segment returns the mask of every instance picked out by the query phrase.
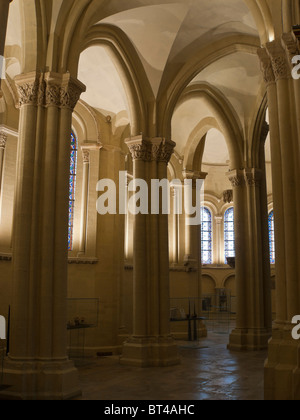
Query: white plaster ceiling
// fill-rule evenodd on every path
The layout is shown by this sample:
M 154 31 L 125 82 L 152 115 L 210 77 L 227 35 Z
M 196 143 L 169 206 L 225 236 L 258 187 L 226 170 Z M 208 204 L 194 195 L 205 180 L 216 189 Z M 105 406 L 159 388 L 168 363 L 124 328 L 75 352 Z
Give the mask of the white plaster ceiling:
M 176 144 L 176 150 L 180 156 L 184 156 L 185 152 L 185 148 L 188 141 L 193 134 L 199 124 L 203 120 L 211 116 L 211 110 L 203 100 L 199 97 L 189 97 L 184 101 L 175 109 L 172 120 L 172 139 Z M 196 140 L 202 140 L 199 137 L 195 132 Z
M 229 155 L 227 146 L 225 138 L 220 131 L 215 129 L 212 129 L 208 131 L 205 142 L 204 154 L 203 155 L 202 163 L 207 165 L 218 166 L 224 166 L 228 164 L 229 159 Z
M 87 91 L 81 95 L 81 99 L 88 103 L 91 106 L 101 111 L 105 114 L 117 114 L 125 110 L 128 111 L 128 104 L 126 94 L 120 77 L 106 49 L 100 46 L 92 46 L 83 52 L 80 57 L 78 76 L 79 80 L 86 85 Z
M 192 47 L 196 52 L 207 44 L 226 35 L 240 33 L 257 36 L 255 23 L 249 10 L 242 0 L 196 0 L 178 0 L 174 2 L 162 2 L 167 4 L 149 5 L 149 0 L 139 0 L 140 8 L 117 12 L 118 6 L 115 2 L 110 6 L 116 13 L 99 22 L 108 23 L 119 27 L 129 37 L 136 49 L 143 63 L 154 93 L 156 96 L 165 70 L 172 72 L 184 64 L 187 54 L 190 54 Z M 119 9 L 123 7 L 119 0 Z
M 218 89 L 230 103 L 240 119 L 242 124 L 252 117 L 252 113 L 254 109 L 256 100 L 261 86 L 262 76 L 258 56 L 243 52 L 236 52 L 220 59 L 210 65 L 200 73 L 197 76 L 190 85 L 201 82 L 205 82 Z

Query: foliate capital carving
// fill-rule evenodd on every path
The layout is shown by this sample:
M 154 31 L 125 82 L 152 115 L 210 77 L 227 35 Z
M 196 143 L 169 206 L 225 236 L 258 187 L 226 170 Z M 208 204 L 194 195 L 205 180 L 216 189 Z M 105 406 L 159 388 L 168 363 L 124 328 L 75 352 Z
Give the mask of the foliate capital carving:
M 174 142 L 166 140 L 167 139 L 158 138 L 156 139 L 150 140 L 150 144 L 149 146 L 151 149 L 151 161 L 163 162 L 164 163 L 168 164 L 174 151 L 174 149 L 176 145 Z
M 266 44 L 266 48 L 270 57 L 275 78 L 276 82 L 278 80 L 291 78 L 291 63 L 288 58 L 285 49 L 284 49 L 280 40 L 276 40 Z
M 0 132 L 0 149 L 5 149 L 7 140 L 7 136 L 4 132 Z
M 250 169 L 245 169 L 244 174 L 246 185 L 250 187 L 260 187 L 262 178 L 262 171 L 258 169 L 254 168 Z
M 128 147 L 132 157 L 133 161 L 140 160 L 140 161 L 149 162 L 154 161 L 158 162 L 162 162 L 168 164 L 174 151 L 175 143 L 162 138 L 148 139 L 143 139 L 142 137 L 138 137 L 125 141 Z
M 148 161 L 149 159 L 149 150 L 148 143 L 140 137 L 128 140 L 126 142 L 132 157 L 132 160 L 135 161 L 139 160 L 140 161 Z
M 261 184 L 262 176 L 262 172 L 260 169 L 252 168 L 245 168 L 247 169 L 238 170 L 234 170 L 227 173 L 227 176 L 233 187 L 234 188 L 240 187 L 245 185 L 251 187 L 259 187 Z
M 227 176 L 228 178 L 231 183 L 232 187 L 234 188 L 242 186 L 244 184 L 244 180 L 243 171 L 233 170 L 229 172 L 228 171 Z
M 275 82 L 275 76 L 273 70 L 271 59 L 268 54 L 265 48 L 260 48 L 257 50 L 261 65 L 261 69 L 263 76 L 264 80 L 267 85 Z
M 18 94 L 19 104 L 18 102 L 19 107 L 26 105 L 33 105 L 33 106 L 37 105 L 39 96 L 40 80 L 40 76 L 35 73 L 29 73 L 31 74 L 18 76 L 15 80 L 17 90 Z
M 49 73 L 42 74 L 32 73 L 31 74 L 18 76 L 15 80 L 19 97 L 19 107 L 26 105 L 41 106 L 48 107 L 52 106 L 69 109 L 73 111 L 79 99 L 82 92 L 85 91 L 85 86 L 75 79 L 72 79 L 69 73 L 63 74 Z

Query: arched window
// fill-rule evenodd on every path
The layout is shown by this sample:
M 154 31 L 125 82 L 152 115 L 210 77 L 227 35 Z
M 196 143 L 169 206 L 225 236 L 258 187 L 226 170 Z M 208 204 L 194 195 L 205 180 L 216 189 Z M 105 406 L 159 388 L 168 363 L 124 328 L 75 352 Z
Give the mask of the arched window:
M 225 212 L 224 219 L 224 238 L 225 260 L 225 264 L 227 264 L 227 258 L 230 257 L 235 257 L 235 240 L 234 219 L 234 208 L 232 207 Z
M 269 235 L 270 253 L 270 262 L 271 264 L 275 264 L 275 238 L 274 219 L 274 211 L 271 211 L 269 215 L 268 221 L 269 229 Z
M 213 232 L 212 231 L 212 217 L 211 213 L 209 209 L 205 207 L 202 207 L 201 210 L 201 244 L 202 264 L 208 265 L 213 263 L 213 255 L 212 246 L 213 242 L 212 237 Z
M 69 213 L 68 236 L 68 250 L 72 252 L 73 246 L 73 236 L 74 214 L 75 198 L 76 182 L 77 164 L 77 160 L 78 146 L 77 139 L 74 133 L 72 131 L 71 135 L 70 154 L 70 166 L 69 189 Z

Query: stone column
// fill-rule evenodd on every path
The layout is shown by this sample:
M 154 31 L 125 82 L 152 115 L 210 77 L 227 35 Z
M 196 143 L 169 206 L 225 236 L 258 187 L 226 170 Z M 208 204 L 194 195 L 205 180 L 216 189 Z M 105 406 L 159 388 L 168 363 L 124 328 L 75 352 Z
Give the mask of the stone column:
M 15 78 L 19 96 L 20 116 L 14 218 L 13 249 L 13 290 L 12 295 L 10 353 L 5 363 L 5 383 L 11 386 L 5 394 L 22 399 L 66 399 L 79 394 L 76 370 L 67 357 L 67 310 L 68 206 L 70 143 L 72 112 L 85 86 L 71 78 L 70 74 L 42 73 L 31 73 Z
M 180 194 L 182 197 L 182 187 L 181 185 L 179 186 L 173 186 L 172 192 L 173 202 L 173 265 L 176 266 L 179 262 L 179 240 L 180 236 L 179 229 L 179 225 L 180 221 L 179 218 Z
M 6 144 L 7 140 L 7 136 L 4 132 L 0 132 L 0 199 L 1 201 L 2 189 L 2 181 L 3 171 L 4 157 Z
M 87 224 L 88 204 L 89 177 L 90 167 L 90 150 L 88 149 L 82 148 L 83 166 L 82 190 L 82 195 L 81 216 L 81 220 L 80 243 L 80 253 L 85 253 L 86 247 Z
M 264 266 L 270 262 L 263 260 L 265 242 L 262 231 L 262 211 L 260 199 L 261 177 L 261 170 L 253 168 L 228 172 L 228 176 L 232 184 L 234 193 L 235 227 L 236 269 L 237 301 L 237 311 L 236 328 L 230 335 L 229 349 L 238 351 L 249 350 L 253 351 L 266 349 L 271 333 L 271 292 L 270 277 L 265 274 Z
M 216 236 L 215 248 L 216 258 L 216 263 L 220 265 L 224 265 L 224 248 L 220 246 L 223 241 L 223 234 L 222 230 L 223 222 L 223 217 L 221 216 L 215 216 Z
M 196 310 L 199 317 L 201 317 L 202 313 L 202 264 L 201 241 L 201 224 L 196 224 L 190 223 L 189 219 L 194 218 L 196 214 L 192 215 L 186 215 L 186 247 L 185 264 L 191 268 L 190 277 L 190 298 L 197 298 L 198 302 Z M 192 196 L 193 206 L 196 207 L 196 199 L 202 199 L 197 196 L 196 183 L 198 179 L 203 182 L 209 174 L 195 171 L 184 171 L 183 176 L 185 180 L 192 180 Z M 201 321 L 198 326 L 198 337 L 207 337 L 207 331 L 203 322 Z M 200 206 L 201 202 L 197 204 Z
M 300 204 L 300 173 L 299 160 L 300 148 L 299 144 L 300 122 L 299 114 L 300 110 L 299 94 L 300 90 L 299 81 L 292 79 L 291 57 L 299 54 L 298 43 L 292 33 L 281 36 L 258 51 L 267 88 L 269 108 L 273 183 L 276 253 L 276 289 L 277 317 L 274 324 L 272 338 L 269 344 L 269 350 L 268 359 L 265 365 L 265 395 L 266 399 L 300 400 L 300 369 L 299 354 L 300 346 L 298 341 L 293 340 L 291 332 L 293 327 L 291 322 L 293 317 L 300 314 L 299 276 L 300 272 L 300 229 L 298 209 Z
M 165 366 L 179 364 L 179 359 L 176 345 L 170 335 L 170 307 L 169 274 L 168 220 L 168 214 L 163 214 L 161 204 L 159 214 L 136 214 L 134 224 L 134 282 L 133 335 L 124 345 L 121 363 L 125 364 L 145 367 L 150 366 Z M 167 166 L 173 152 L 175 144 L 162 138 L 145 139 L 140 137 L 125 141 L 132 155 L 134 166 L 134 179 L 141 179 L 147 182 L 150 196 L 152 179 L 162 180 L 167 178 Z M 151 210 L 151 198 L 149 204 L 149 213 Z

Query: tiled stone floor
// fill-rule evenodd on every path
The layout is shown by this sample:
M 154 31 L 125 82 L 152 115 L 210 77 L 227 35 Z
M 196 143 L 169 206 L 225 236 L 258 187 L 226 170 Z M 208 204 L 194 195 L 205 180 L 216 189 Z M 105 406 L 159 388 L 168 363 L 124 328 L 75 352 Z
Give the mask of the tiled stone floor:
M 108 401 L 119 400 L 201 400 L 263 400 L 263 368 L 267 353 L 263 352 L 236 353 L 227 351 L 228 335 L 209 333 L 208 338 L 202 340 L 195 344 L 186 342 L 178 342 L 181 356 L 181 365 L 167 368 L 151 368 L 145 369 L 122 366 L 118 363 L 118 357 L 97 358 L 88 366 L 79 369 L 79 378 L 84 400 L 104 400 Z

